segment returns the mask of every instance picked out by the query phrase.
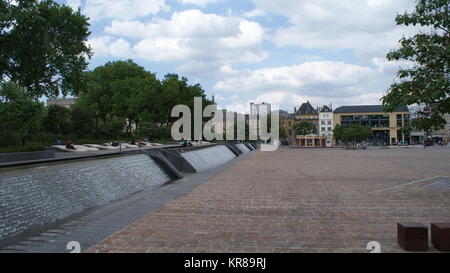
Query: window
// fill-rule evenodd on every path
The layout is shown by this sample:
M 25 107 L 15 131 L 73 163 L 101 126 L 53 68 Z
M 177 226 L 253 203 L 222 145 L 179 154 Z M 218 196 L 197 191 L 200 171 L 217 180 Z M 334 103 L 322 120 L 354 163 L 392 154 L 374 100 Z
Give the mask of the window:
M 321 125 L 325 125 L 325 121 L 323 119 L 321 122 Z
M 292 136 L 292 130 L 289 130 L 289 136 Z
M 380 127 L 386 128 L 390 127 L 390 123 L 389 120 L 381 120 L 380 123 Z
M 332 131 L 332 127 L 328 127 L 328 131 Z
M 290 127 L 292 126 L 292 122 L 289 121 L 288 124 L 289 128 Z
M 330 120 L 326 123 L 329 125 L 333 124 L 332 123 L 332 121 Z
M 320 128 L 322 129 L 322 132 L 325 132 L 325 127 Z
M 401 114 L 397 114 L 397 127 L 403 127 L 403 123 L 402 116 Z
M 405 114 L 404 117 L 404 126 L 409 126 L 410 124 L 410 120 L 411 118 L 409 114 Z

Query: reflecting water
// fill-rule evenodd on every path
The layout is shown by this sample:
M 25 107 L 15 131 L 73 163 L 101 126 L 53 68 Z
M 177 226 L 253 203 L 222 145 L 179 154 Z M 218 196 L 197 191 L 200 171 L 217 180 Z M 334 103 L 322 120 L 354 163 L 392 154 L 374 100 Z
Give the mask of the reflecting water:
M 223 164 L 235 158 L 235 154 L 229 150 L 226 146 L 222 145 L 218 145 L 213 147 L 202 149 L 186 152 L 181 154 L 197 171 L 201 171 L 216 167 Z
M 95 206 L 100 206 L 140 191 L 156 187 L 170 180 L 169 176 L 163 172 L 155 162 L 146 155 L 134 155 L 129 156 L 74 162 L 22 169 L 8 171 L 0 173 L 0 238 L 25 231 L 31 228 L 47 224 Z

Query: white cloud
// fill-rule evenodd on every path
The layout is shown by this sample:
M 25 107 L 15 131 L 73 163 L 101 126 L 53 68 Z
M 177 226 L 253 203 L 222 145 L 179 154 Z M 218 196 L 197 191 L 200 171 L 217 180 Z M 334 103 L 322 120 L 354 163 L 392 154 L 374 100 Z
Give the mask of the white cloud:
M 265 102 L 278 105 L 284 110 L 292 111 L 294 106 L 298 107 L 302 102 L 309 101 L 315 106 L 327 105 L 331 103 L 335 106 L 370 104 L 380 104 L 380 100 L 389 85 L 395 78 L 395 72 L 401 67 L 405 67 L 411 64 L 406 62 L 390 62 L 383 58 L 373 58 L 371 67 L 348 64 L 341 62 L 317 61 L 304 63 L 297 65 L 242 71 L 236 70 L 231 67 L 224 68 L 225 71 L 231 71 L 224 79 L 216 83 L 213 89 L 217 92 L 232 92 L 237 96 L 229 97 L 230 104 L 225 106 L 228 109 L 233 109 L 241 111 L 247 109 L 250 102 L 260 103 Z
M 97 21 L 102 19 L 113 18 L 119 20 L 132 20 L 134 19 L 157 14 L 161 11 L 165 11 L 170 8 L 165 4 L 165 0 L 86 0 L 81 3 L 82 11 L 93 21 Z M 77 4 L 79 7 L 81 1 L 73 0 L 66 1 L 72 5 Z
M 206 14 L 197 9 L 178 12 L 174 12 L 170 19 L 155 18 L 145 23 L 138 21 L 123 21 L 113 20 L 110 25 L 105 28 L 105 32 L 113 36 L 134 38 L 139 40 L 132 46 L 135 57 L 149 61 L 164 62 L 176 62 L 181 63 L 177 70 L 193 74 L 208 74 L 221 69 L 232 63 L 251 63 L 263 61 L 267 56 L 267 52 L 263 51 L 261 47 L 265 33 L 264 29 L 257 23 L 240 18 L 223 16 L 215 14 Z
M 219 105 L 222 109 L 226 109 L 230 111 L 234 111 L 240 113 L 249 113 L 250 105 L 251 102 L 259 103 L 263 103 L 263 102 L 278 106 L 280 110 L 286 111 L 290 113 L 294 112 L 294 107 L 298 108 L 303 103 L 308 101 L 315 107 L 332 104 L 334 109 L 335 108 L 346 105 L 369 105 L 380 104 L 380 99 L 383 94 L 381 93 L 373 93 L 361 94 L 356 96 L 345 98 L 335 97 L 337 98 L 300 95 L 293 92 L 279 91 L 281 92 L 267 92 L 254 97 L 254 98 L 247 100 L 233 100 L 227 104 Z
M 385 55 L 389 49 L 397 47 L 397 43 L 404 33 L 411 33 L 404 28 L 396 26 L 394 19 L 397 14 L 413 7 L 415 3 L 409 0 L 364 0 L 346 1 L 324 0 L 253 0 L 257 10 L 283 15 L 288 18 L 292 26 L 277 29 L 271 38 L 279 47 L 290 45 L 296 45 L 308 48 L 316 48 L 333 50 L 346 49 L 356 50 L 357 55 L 368 59 Z
M 389 61 L 385 58 L 374 58 L 373 57 L 372 62 L 376 67 L 379 74 L 388 76 L 391 77 L 395 77 L 398 70 L 403 69 L 412 68 L 414 65 L 414 63 L 410 61 Z
M 113 56 L 121 58 L 133 58 L 133 52 L 131 46 L 129 42 L 121 38 L 117 39 L 113 39 L 112 37 L 108 36 L 101 36 L 103 37 L 94 38 L 88 41 L 88 43 L 93 49 L 94 53 L 94 57 L 102 57 Z
M 77 10 L 81 5 L 81 0 L 66 0 L 67 5 L 71 7 L 72 9 Z
M 334 94 L 337 96 L 348 97 L 360 93 L 362 90 L 361 82 L 369 81 L 371 77 L 375 72 L 369 68 L 362 66 L 346 64 L 341 62 L 306 62 L 299 65 L 262 69 L 250 71 L 242 71 L 236 76 L 229 77 L 217 83 L 214 87 L 214 90 L 250 92 L 254 94 L 265 92 L 285 91 L 296 92 L 303 95 L 316 96 L 327 96 Z
M 180 2 L 184 4 L 191 4 L 204 7 L 205 6 L 208 4 L 213 3 L 220 1 L 221 0 L 177 0 Z
M 260 9 L 254 9 L 252 10 L 244 13 L 245 18 L 246 17 L 251 18 L 257 17 L 264 16 L 267 14 L 264 10 Z

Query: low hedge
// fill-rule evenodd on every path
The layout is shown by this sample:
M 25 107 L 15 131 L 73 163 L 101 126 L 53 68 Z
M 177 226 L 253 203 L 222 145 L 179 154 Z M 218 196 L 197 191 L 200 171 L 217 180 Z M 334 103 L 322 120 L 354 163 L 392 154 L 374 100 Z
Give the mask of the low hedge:
M 42 151 L 46 150 L 46 147 L 42 145 L 38 144 L 28 144 L 26 145 L 19 145 L 3 147 L 0 147 L 0 153 L 8 153 L 23 152 L 27 152 Z

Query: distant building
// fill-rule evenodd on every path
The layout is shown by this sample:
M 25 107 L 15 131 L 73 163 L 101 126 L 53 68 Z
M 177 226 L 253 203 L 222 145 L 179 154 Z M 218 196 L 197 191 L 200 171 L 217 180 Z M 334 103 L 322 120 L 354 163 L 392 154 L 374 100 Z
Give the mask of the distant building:
M 371 127 L 374 135 L 374 140 L 385 145 L 394 145 L 401 141 L 402 141 L 402 135 L 399 130 L 403 127 L 409 125 L 411 120 L 411 114 L 407 107 L 400 107 L 389 113 L 383 111 L 383 105 L 363 105 L 361 106 L 344 106 L 337 108 L 334 112 L 334 125 L 340 125 L 347 127 L 353 124 L 359 124 Z
M 304 121 L 310 122 L 314 124 L 316 128 L 316 132 L 318 133 L 319 129 L 319 111 L 312 106 L 308 100 L 307 102 L 302 104 L 299 109 L 295 111 L 295 116 L 297 123 Z M 309 147 L 326 147 L 326 137 L 320 135 L 320 134 L 312 134 L 307 136 L 303 136 L 295 135 L 295 144 L 296 146 L 308 148 Z
M 317 110 L 311 105 L 309 101 L 306 101 L 308 102 L 302 104 L 299 109 L 295 111 L 295 116 L 296 120 L 300 121 L 304 120 L 309 121 L 315 124 L 318 129 L 319 121 L 319 114 Z
M 334 144 L 333 137 L 334 121 L 332 108 L 331 104 L 330 106 L 324 105 L 323 107 L 319 108 L 319 135 L 322 136 L 326 138 L 326 146 L 331 148 Z
M 296 106 L 292 114 L 285 111 L 280 111 L 280 120 L 281 126 L 285 131 L 287 135 L 287 141 L 289 145 L 294 145 L 302 147 L 326 147 L 326 136 L 322 136 L 319 134 L 313 134 L 306 136 L 297 136 L 295 129 L 295 125 L 299 124 L 300 122 L 305 121 L 313 123 L 316 127 L 316 131 L 319 131 L 319 109 L 315 109 L 308 100 L 307 102 L 302 104 L 297 110 Z
M 47 106 L 54 105 L 56 105 L 68 108 L 76 102 L 76 98 L 58 98 L 56 99 L 48 99 L 47 102 Z
M 282 110 L 279 111 L 280 125 L 280 129 L 282 129 L 285 131 L 287 138 L 283 140 L 289 145 L 292 145 L 294 141 L 295 135 L 294 124 L 295 126 L 296 122 L 295 115 Z
M 412 130 L 411 135 L 411 139 L 412 143 L 420 144 L 424 143 L 425 138 L 430 138 L 436 143 L 441 143 L 446 144 L 450 143 L 450 114 L 448 113 L 442 116 L 446 121 L 444 128 L 439 130 L 434 130 L 428 135 L 425 134 L 425 132 L 417 130 Z M 426 115 L 431 115 L 431 109 L 429 106 L 421 105 L 416 105 L 409 108 L 411 113 L 411 120 L 414 120 L 419 117 L 419 111 Z

